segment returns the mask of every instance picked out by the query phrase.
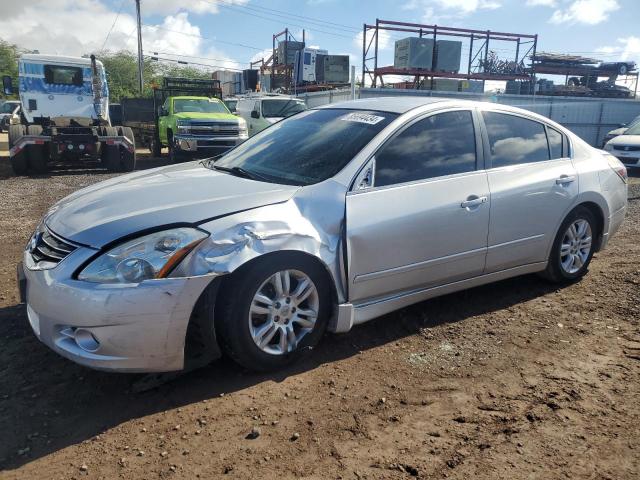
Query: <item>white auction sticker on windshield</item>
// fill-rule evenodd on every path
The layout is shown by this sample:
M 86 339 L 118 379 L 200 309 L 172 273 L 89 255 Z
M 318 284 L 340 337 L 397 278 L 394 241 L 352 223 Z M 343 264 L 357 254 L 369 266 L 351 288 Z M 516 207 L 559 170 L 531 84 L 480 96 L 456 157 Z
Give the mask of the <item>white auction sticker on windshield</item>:
M 365 123 L 370 125 L 374 125 L 380 122 L 386 118 L 376 115 L 368 114 L 353 112 L 342 117 L 341 120 L 361 123 Z

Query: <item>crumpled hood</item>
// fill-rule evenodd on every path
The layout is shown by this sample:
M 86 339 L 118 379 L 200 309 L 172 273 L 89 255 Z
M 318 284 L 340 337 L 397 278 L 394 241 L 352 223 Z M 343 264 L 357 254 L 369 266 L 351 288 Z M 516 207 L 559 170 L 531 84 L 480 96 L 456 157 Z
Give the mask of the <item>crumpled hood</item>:
M 125 236 L 145 230 L 167 225 L 184 224 L 196 224 L 208 219 L 239 211 L 287 201 L 299 187 L 259 182 L 208 169 L 197 162 L 192 162 L 128 174 L 104 181 L 78 191 L 63 199 L 52 207 L 45 216 L 45 223 L 55 233 L 72 241 L 97 248 Z

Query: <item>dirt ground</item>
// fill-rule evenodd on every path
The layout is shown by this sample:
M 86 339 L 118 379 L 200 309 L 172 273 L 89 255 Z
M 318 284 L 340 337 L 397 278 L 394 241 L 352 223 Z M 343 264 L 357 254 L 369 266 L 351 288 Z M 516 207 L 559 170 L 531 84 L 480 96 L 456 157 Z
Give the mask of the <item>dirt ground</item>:
M 585 280 L 559 289 L 530 275 L 428 301 L 365 324 L 344 335 L 328 335 L 317 349 L 288 370 L 268 375 L 248 374 L 225 359 L 144 393 L 134 393 L 131 385 L 141 376 L 95 372 L 70 363 L 40 344 L 31 332 L 15 287 L 15 265 L 26 241 L 45 209 L 58 199 L 83 186 L 108 178 L 108 173 L 77 171 L 25 178 L 11 177 L 5 157 L 0 162 L 0 477 L 37 479 L 276 478 L 356 479 L 450 478 L 457 479 L 640 479 L 640 178 L 630 180 L 628 219 L 607 250 L 596 255 Z M 142 168 L 159 163 L 145 159 Z

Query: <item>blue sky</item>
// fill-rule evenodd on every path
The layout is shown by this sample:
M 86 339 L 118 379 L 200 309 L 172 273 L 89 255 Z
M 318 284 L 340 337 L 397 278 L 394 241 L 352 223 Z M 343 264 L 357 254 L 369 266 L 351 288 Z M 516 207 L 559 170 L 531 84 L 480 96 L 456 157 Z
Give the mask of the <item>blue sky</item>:
M 605 60 L 630 59 L 640 62 L 640 0 L 408 0 L 401 2 L 371 0 L 365 1 L 345 0 L 142 0 L 145 52 L 161 52 L 167 59 L 189 54 L 186 59 L 195 63 L 232 68 L 245 68 L 251 59 L 260 57 L 263 49 L 270 48 L 272 34 L 289 27 L 298 38 L 303 27 L 307 27 L 307 44 L 321 47 L 333 53 L 350 54 L 355 65 L 361 65 L 361 48 L 358 36 L 364 22 L 373 23 L 376 18 L 498 31 L 539 34 L 538 50 L 587 55 Z M 134 0 L 24 0 L 20 2 L 2 3 L 0 19 L 0 34 L 4 39 L 41 52 L 77 55 L 99 50 L 135 49 Z M 405 36 L 394 32 L 389 38 L 383 39 L 379 65 L 392 64 L 393 40 Z M 499 56 L 511 55 L 509 44 L 499 43 L 494 45 Z

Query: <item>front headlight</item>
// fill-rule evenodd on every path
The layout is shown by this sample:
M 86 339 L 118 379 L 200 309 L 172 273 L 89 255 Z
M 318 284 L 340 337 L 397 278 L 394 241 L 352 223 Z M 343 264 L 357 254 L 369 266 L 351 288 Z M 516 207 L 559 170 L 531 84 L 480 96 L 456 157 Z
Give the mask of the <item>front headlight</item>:
M 246 120 L 242 118 L 238 118 L 238 123 L 239 133 L 240 135 L 247 134 L 248 131 L 247 124 Z
M 188 134 L 190 130 L 190 123 L 187 121 L 178 120 L 176 123 L 177 130 L 179 134 Z
M 83 269 L 78 276 L 79 280 L 98 283 L 136 283 L 155 278 L 165 278 L 192 249 L 209 235 L 205 232 L 197 229 L 184 227 L 154 233 L 131 240 L 117 246 L 96 258 Z

